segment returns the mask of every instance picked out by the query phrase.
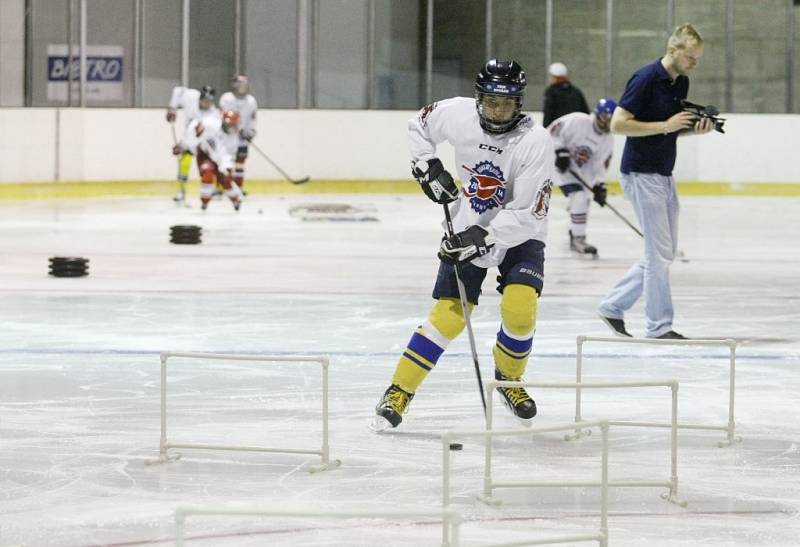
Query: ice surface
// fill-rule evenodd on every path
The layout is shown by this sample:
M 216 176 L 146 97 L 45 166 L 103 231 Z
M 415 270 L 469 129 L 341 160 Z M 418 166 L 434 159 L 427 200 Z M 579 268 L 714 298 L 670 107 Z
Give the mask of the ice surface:
M 441 537 L 436 512 L 441 500 L 441 432 L 482 427 L 483 421 L 466 335 L 454 342 L 417 395 L 400 429 L 378 436 L 367 429 L 375 403 L 388 385 L 398 354 L 429 309 L 441 210 L 423 197 L 305 195 L 292 197 L 250 196 L 238 215 L 223 201 L 212 202 L 209 212 L 176 208 L 165 198 L 0 203 L 0 546 L 170 545 L 174 540 L 173 511 L 178 505 L 252 505 L 287 509 L 430 509 L 431 519 L 369 520 L 192 517 L 187 520 L 188 545 L 440 545 Z M 730 448 L 716 448 L 724 432 L 681 430 L 679 458 L 680 493 L 690 504 L 685 510 L 659 499 L 664 488 L 613 488 L 610 496 L 609 543 L 616 546 L 797 545 L 800 534 L 800 427 L 797 420 L 800 353 L 800 271 L 798 198 L 712 198 L 690 197 L 682 199 L 681 247 L 690 261 L 672 265 L 677 330 L 691 337 L 733 337 L 740 341 L 736 398 L 737 433 L 745 440 Z M 159 439 L 159 356 L 162 349 L 286 355 L 301 353 L 331 356 L 331 456 L 343 460 L 341 468 L 311 475 L 307 470 L 319 457 L 186 450 L 181 461 L 148 468 L 143 460 L 157 456 Z M 318 447 L 320 440 L 320 371 L 316 365 L 174 361 L 169 371 L 171 441 Z M 637 236 L 609 212 L 595 207 L 591 212 L 588 240 L 599 248 L 599 261 L 582 260 L 568 253 L 566 201 L 554 196 L 545 278 L 528 381 L 574 381 L 576 334 L 608 334 L 593 312 L 600 298 L 642 251 Z M 463 451 L 453 454 L 452 505 L 465 516 L 464 546 L 594 530 L 599 524 L 596 489 L 499 489 L 500 509 L 475 501 L 482 490 L 483 445 L 466 439 Z M 586 380 L 680 379 L 680 420 L 726 424 L 728 359 L 724 348 L 671 348 L 598 344 L 587 346 Z M 554 435 L 496 440 L 495 476 L 512 479 L 597 477 L 600 445 L 598 435 L 572 444 Z M 669 472 L 668 430 L 611 428 L 610 475 L 666 480 Z M 669 390 L 654 388 L 584 393 L 586 418 L 668 420 Z M 498 300 L 491 271 L 473 319 L 485 379 L 491 376 L 491 348 L 498 323 Z M 288 209 L 302 203 L 338 203 L 373 208 L 379 222 L 301 222 Z M 536 390 L 540 425 L 568 422 L 574 417 L 574 394 L 568 390 Z M 47 258 L 56 255 L 89 257 L 91 275 L 77 280 L 47 277 Z M 196 247 L 169 244 L 169 225 L 202 224 L 204 242 Z M 644 331 L 641 303 L 626 320 L 636 336 Z M 497 424 L 518 426 L 497 403 Z M 611 196 L 620 211 L 634 219 L 626 202 Z

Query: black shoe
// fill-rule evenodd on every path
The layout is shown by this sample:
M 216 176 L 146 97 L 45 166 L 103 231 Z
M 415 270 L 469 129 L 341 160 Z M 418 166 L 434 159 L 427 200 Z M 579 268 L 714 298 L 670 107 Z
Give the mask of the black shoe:
M 655 338 L 658 339 L 671 339 L 684 340 L 688 340 L 688 338 L 672 330 L 671 330 Z
M 521 419 L 526 420 L 533 418 L 537 413 L 537 408 L 535 402 L 529 395 L 523 387 L 518 387 L 514 388 L 508 387 L 498 387 L 497 391 L 501 394 L 506 405 L 514 415 Z M 504 376 L 498 369 L 495 369 L 495 378 L 499 381 L 508 381 L 519 382 L 522 378 L 512 378 Z
M 625 327 L 624 320 L 607 317 L 600 314 L 599 316 L 609 327 L 615 335 L 622 337 L 632 337 L 632 335 L 626 331 Z

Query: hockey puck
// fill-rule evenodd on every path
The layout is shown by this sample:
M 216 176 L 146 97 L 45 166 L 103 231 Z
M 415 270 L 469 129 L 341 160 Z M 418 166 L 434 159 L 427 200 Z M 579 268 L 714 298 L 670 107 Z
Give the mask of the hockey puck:
M 449 449 L 453 451 L 459 451 L 463 449 L 463 445 L 460 443 L 450 443 L 449 445 Z

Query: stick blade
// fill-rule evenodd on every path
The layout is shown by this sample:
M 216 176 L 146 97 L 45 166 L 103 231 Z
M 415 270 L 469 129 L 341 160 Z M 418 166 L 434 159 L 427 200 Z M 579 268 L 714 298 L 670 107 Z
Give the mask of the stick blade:
M 299 179 L 289 179 L 291 183 L 297 185 L 304 184 L 310 181 L 310 177 L 306 175 L 306 177 Z

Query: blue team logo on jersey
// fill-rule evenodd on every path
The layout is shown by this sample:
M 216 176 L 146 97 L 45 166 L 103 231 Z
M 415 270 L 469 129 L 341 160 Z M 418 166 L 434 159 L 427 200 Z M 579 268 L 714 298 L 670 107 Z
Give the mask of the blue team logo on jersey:
M 463 191 L 465 196 L 469 198 L 470 207 L 479 214 L 496 207 L 502 205 L 506 192 L 504 176 L 500 168 L 489 161 L 478 162 L 472 170 L 465 165 L 461 166 L 471 175 Z
M 573 158 L 576 163 L 579 167 L 583 167 L 587 162 L 589 162 L 593 155 L 593 151 L 590 147 L 583 145 L 577 147 L 573 153 Z

